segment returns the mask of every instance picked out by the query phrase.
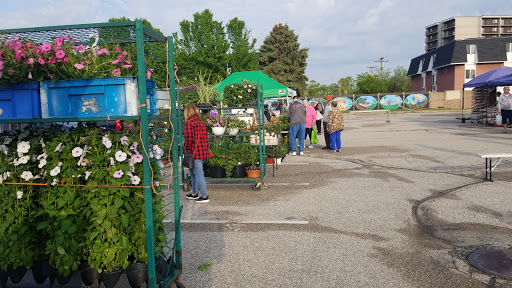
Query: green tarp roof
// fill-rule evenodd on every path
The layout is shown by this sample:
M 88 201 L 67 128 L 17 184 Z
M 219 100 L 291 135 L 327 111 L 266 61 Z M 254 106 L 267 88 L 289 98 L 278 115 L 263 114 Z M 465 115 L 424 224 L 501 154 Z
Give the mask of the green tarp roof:
M 290 89 L 285 86 L 274 80 L 265 74 L 261 71 L 247 71 L 245 72 L 236 72 L 232 74 L 228 77 L 215 86 L 220 94 L 220 99 L 223 99 L 224 87 L 234 83 L 243 83 L 244 78 L 250 82 L 256 82 L 263 85 L 263 98 L 271 98 L 286 97 Z

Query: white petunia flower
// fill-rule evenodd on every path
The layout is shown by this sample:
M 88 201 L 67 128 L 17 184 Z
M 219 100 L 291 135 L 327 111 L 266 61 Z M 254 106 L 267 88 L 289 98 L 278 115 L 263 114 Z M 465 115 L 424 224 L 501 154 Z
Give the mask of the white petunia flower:
M 115 164 L 115 162 L 113 158 L 111 156 L 110 158 L 110 162 L 111 166 L 114 166 Z
M 76 158 L 76 157 L 80 157 L 84 152 L 84 150 L 83 149 L 79 147 L 75 147 L 72 151 L 72 156 Z
M 18 196 L 16 196 L 18 200 L 22 198 L 23 194 L 23 192 L 21 191 L 17 191 L 16 195 Z
M 165 166 L 164 162 L 161 160 L 160 159 L 157 163 L 159 168 L 164 168 Z
M 2 144 L 8 145 L 12 142 L 12 138 L 6 137 L 4 139 L 4 143 Z
M 108 137 L 104 136 L 102 139 L 102 142 L 104 146 L 108 149 L 112 147 L 112 143 L 110 139 Z
M 132 186 L 133 185 L 138 185 L 140 183 L 141 179 L 137 176 L 133 176 L 131 179 Z
M 42 138 L 40 139 L 40 143 L 43 149 L 45 146 L 46 146 Z
M 15 167 L 16 166 L 20 165 L 20 162 L 19 164 L 18 159 L 14 159 L 12 163 Z
M 92 173 L 93 172 L 87 171 L 85 173 L 85 180 L 87 180 L 90 176 Z
M 41 153 L 39 156 L 38 155 L 36 159 L 39 160 L 48 158 L 47 157 L 47 155 L 45 151 L 42 155 Z
M 62 162 L 58 162 L 58 166 L 62 166 Z
M 27 141 L 21 141 L 17 146 L 17 152 L 20 153 L 28 153 L 28 152 L 30 148 L 30 143 Z
M 61 152 L 62 150 L 62 144 L 64 143 L 59 143 L 55 149 L 54 148 L 54 152 Z
M 0 152 L 3 152 L 6 156 L 8 153 L 8 149 L 5 145 L 1 144 L 3 145 L 0 145 Z
M 10 172 L 6 172 L 3 174 L 3 178 L 6 179 L 11 176 L 11 173 Z
M 115 158 L 118 162 L 122 162 L 126 160 L 127 156 L 127 154 L 126 153 L 121 151 L 117 151 L 115 154 Z
M 43 159 L 41 159 L 39 164 L 38 167 L 39 168 L 41 169 L 42 168 L 47 164 L 47 160 Z
M 30 180 L 33 178 L 33 174 L 29 171 L 23 171 L 21 175 L 21 178 L 25 180 L 25 181 L 29 181 Z
M 2 184 L 4 180 L 2 176 L 0 174 L 0 184 Z
M 27 156 L 20 157 L 18 160 L 19 165 L 20 164 L 24 164 L 28 163 L 29 159 L 30 161 L 30 156 L 27 155 Z
M 59 182 L 58 179 L 54 178 L 51 184 L 52 186 L 56 186 Z
M 60 166 L 56 166 L 55 168 L 50 171 L 50 175 L 53 176 L 57 176 L 60 172 L 61 171 Z

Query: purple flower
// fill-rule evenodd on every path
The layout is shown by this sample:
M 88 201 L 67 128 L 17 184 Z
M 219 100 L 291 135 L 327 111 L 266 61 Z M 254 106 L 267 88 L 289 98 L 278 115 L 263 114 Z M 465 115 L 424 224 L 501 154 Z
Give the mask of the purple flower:
M 121 178 L 124 174 L 125 173 L 121 170 L 118 170 L 114 172 L 113 177 L 116 178 Z
M 139 153 L 132 155 L 131 160 L 134 163 L 141 163 L 143 160 L 143 156 L 140 154 Z
M 128 143 L 128 138 L 125 134 L 124 136 L 120 138 L 121 144 L 125 146 L 126 146 L 130 145 Z

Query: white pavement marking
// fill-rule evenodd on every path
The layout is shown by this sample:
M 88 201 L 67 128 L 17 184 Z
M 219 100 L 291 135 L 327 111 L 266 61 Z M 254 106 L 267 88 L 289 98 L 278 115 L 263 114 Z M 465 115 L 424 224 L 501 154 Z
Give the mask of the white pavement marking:
M 284 220 L 238 220 L 240 221 L 234 220 L 181 220 L 181 223 L 204 224 L 275 224 L 298 225 L 305 225 L 309 224 L 309 221 L 289 220 L 288 221 Z M 171 220 L 165 220 L 162 222 L 174 222 Z

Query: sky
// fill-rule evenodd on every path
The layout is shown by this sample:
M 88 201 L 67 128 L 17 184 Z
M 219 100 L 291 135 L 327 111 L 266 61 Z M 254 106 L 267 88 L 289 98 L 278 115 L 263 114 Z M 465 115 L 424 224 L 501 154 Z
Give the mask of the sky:
M 191 0 L 186 1 L 160 0 L 25 0 L 22 5 L 15 1 L 2 0 L 2 19 L 0 29 L 20 28 L 105 22 L 111 17 L 145 18 L 158 28 L 167 36 L 179 31 L 179 22 L 183 20 L 193 20 L 193 14 L 208 9 L 213 13 L 214 20 L 221 21 L 225 24 L 235 17 L 246 22 L 246 27 L 250 29 L 252 37 L 257 39 L 256 49 L 260 47 L 264 40 L 270 33 L 274 25 L 280 23 L 287 24 L 296 33 L 301 48 L 309 48 L 306 75 L 309 79 L 326 85 L 337 82 L 341 78 L 351 76 L 355 78 L 358 74 L 371 71 L 366 67 L 376 66 L 380 68 L 379 58 L 384 57 L 384 69 L 392 70 L 399 66 L 408 67 L 411 59 L 425 53 L 425 26 L 456 16 L 512 15 L 512 0 L 493 0 L 489 1 L 473 0 L 432 0 L 428 1 L 406 0 L 252 0 L 223 0 L 219 1 Z

